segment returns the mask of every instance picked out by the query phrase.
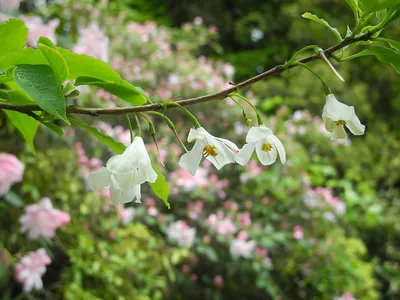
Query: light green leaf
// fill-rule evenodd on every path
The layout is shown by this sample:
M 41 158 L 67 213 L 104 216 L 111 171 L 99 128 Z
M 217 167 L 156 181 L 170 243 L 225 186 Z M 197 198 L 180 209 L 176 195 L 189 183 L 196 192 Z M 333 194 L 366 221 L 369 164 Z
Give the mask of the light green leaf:
M 302 15 L 303 18 L 312 20 L 326 27 L 337 37 L 339 41 L 342 41 L 342 38 L 340 33 L 337 28 L 332 27 L 328 22 L 323 19 L 320 18 L 315 15 L 312 14 L 308 12 Z
M 9 191 L 4 197 L 5 201 L 12 205 L 12 206 L 17 207 L 21 207 L 25 204 L 24 203 L 21 197 L 17 194 L 11 191 Z
M 7 53 L 6 55 L 0 55 L 0 70 L 4 70 L 14 65 L 19 64 L 26 64 L 39 65 L 37 64 L 45 65 L 49 64 L 46 58 L 39 49 L 27 48 L 21 51 Z
M 346 2 L 351 8 L 355 17 L 355 19 L 357 19 L 358 11 L 359 11 L 358 0 L 345 0 Z
M 168 198 L 170 193 L 170 189 L 164 175 L 160 172 L 153 166 L 154 171 L 156 172 L 158 176 L 156 181 L 153 183 L 148 182 L 153 191 L 159 198 L 163 200 L 163 201 L 169 210 L 170 208 L 170 203 L 168 202 Z
M 118 154 L 122 154 L 126 148 L 127 147 L 123 144 L 114 140 L 112 137 L 102 134 L 98 129 L 90 126 L 82 122 L 75 119 L 70 118 L 71 123 L 82 128 L 91 134 L 101 142 L 116 153 Z
M 86 77 L 78 77 L 75 83 L 76 86 L 85 85 L 89 85 L 98 87 L 103 89 L 114 95 L 118 96 L 118 97 L 127 101 L 133 104 L 145 103 L 146 99 L 143 95 L 144 94 L 133 91 L 132 88 L 128 87 L 118 84 L 103 81 L 96 78 Z
M 54 49 L 46 45 L 39 42 L 38 47 L 45 57 L 53 70 L 59 84 L 62 84 L 68 77 L 68 68 L 66 63 L 63 57 Z
M 0 52 L 0 57 L 6 53 L 20 51 L 25 47 L 28 35 L 28 29 L 25 25 L 23 21 L 18 19 L 10 19 L 4 23 L 0 24 L 0 39 L 1 43 Z
M 395 50 L 385 47 L 375 47 L 373 48 L 367 49 L 362 51 L 358 53 L 345 58 L 344 60 L 349 60 L 360 57 L 364 56 L 368 56 L 372 55 L 376 56 L 376 58 L 382 62 L 389 63 L 394 67 L 398 74 L 400 74 L 400 51 Z
M 37 42 L 39 46 L 39 42 L 41 44 L 43 44 L 51 48 L 56 50 L 56 47 L 50 39 L 44 36 L 41 36 Z
M 378 38 L 375 40 L 384 42 L 386 43 L 392 48 L 398 51 L 400 51 L 400 42 L 395 41 L 390 39 L 384 38 Z
M 118 91 L 123 96 L 122 99 L 135 105 L 140 105 L 146 102 L 147 97 L 142 89 L 135 87 L 128 82 L 122 79 L 119 74 L 112 69 L 108 64 L 98 59 L 82 54 L 75 54 L 68 50 L 58 47 L 57 48 L 58 52 L 62 55 L 66 62 L 69 70 L 69 75 L 68 79 L 77 79 L 78 77 L 82 77 L 80 80 L 81 84 L 95 83 L 104 85 L 105 87 L 112 88 L 111 91 Z M 130 91 L 129 95 L 126 91 Z
M 393 6 L 400 5 L 400 0 L 359 0 L 359 5 L 362 10 L 367 13 L 369 13 L 379 11 L 387 8 L 391 6 Z
M 46 65 L 17 65 L 13 73 L 14 79 L 18 86 L 27 94 L 44 110 L 58 118 L 63 120 L 68 124 L 70 124 L 66 116 L 66 106 L 65 99 L 62 92 L 61 86 L 58 82 L 54 73 L 50 66 Z

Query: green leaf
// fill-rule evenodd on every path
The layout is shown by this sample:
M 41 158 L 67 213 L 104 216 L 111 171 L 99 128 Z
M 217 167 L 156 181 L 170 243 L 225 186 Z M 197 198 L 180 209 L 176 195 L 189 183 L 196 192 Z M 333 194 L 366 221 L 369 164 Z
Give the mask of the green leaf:
M 103 89 L 114 95 L 118 96 L 118 97 L 127 101 L 133 104 L 141 103 L 142 102 L 145 103 L 145 99 L 143 102 L 143 94 L 135 92 L 129 87 L 124 86 L 117 84 L 100 80 L 96 78 L 86 77 L 78 77 L 75 83 L 76 86 L 85 85 L 89 85 L 98 87 Z
M 41 36 L 37 42 L 38 44 L 40 44 L 38 43 L 43 44 L 51 48 L 56 50 L 56 47 L 50 39 L 46 37 L 42 36 Z
M 149 184 L 153 191 L 159 198 L 163 200 L 163 201 L 169 210 L 170 208 L 170 203 L 168 202 L 168 198 L 170 193 L 170 189 L 164 175 L 160 172 L 153 166 L 154 171 L 156 172 L 158 176 L 156 181 L 153 183 L 149 182 Z
M 0 55 L 0 70 L 4 70 L 8 68 L 17 64 L 26 64 L 39 65 L 37 64 L 45 65 L 49 64 L 46 58 L 39 49 L 27 48 L 21 51 L 7 53 L 6 55 Z
M 64 135 L 64 133 L 62 129 L 57 125 L 49 121 L 46 121 L 39 119 L 39 122 L 44 125 L 48 128 L 56 133 L 57 135 L 62 136 Z
M 66 62 L 69 70 L 69 74 L 68 79 L 76 79 L 80 77 L 79 81 L 83 84 L 94 83 L 103 85 L 111 90 L 110 92 L 116 91 L 120 94 L 122 99 L 135 105 L 140 105 L 145 103 L 147 98 L 146 94 L 144 93 L 142 89 L 135 87 L 128 82 L 122 79 L 119 74 L 112 69 L 108 64 L 98 59 L 82 54 L 75 54 L 68 50 L 58 47 L 57 48 L 58 52 L 62 55 Z M 127 93 L 128 90 L 131 93 Z
M 90 126 L 82 122 L 75 119 L 70 118 L 71 123 L 82 128 L 83 129 L 87 131 L 100 141 L 102 143 L 112 150 L 116 153 L 118 154 L 122 154 L 126 148 L 127 147 L 123 144 L 114 140 L 112 137 L 102 134 L 98 129 Z
M 54 49 L 46 45 L 39 42 L 38 47 L 43 54 L 46 58 L 50 65 L 53 70 L 59 84 L 62 84 L 68 77 L 68 68 L 66 63 L 63 57 Z
M 23 200 L 20 197 L 20 196 L 15 193 L 11 191 L 9 191 L 4 197 L 6 201 L 7 202 L 13 206 L 18 207 L 22 207 L 24 204 Z
M 18 86 L 27 94 L 44 110 L 58 118 L 62 119 L 68 124 L 70 124 L 66 116 L 66 106 L 65 99 L 62 92 L 61 86 L 58 82 L 56 77 L 51 67 L 47 65 L 17 65 L 13 73 L 14 79 Z
M 400 51 L 400 42 L 395 41 L 390 39 L 384 38 L 378 38 L 375 40 L 384 42 L 386 43 L 392 48 L 398 51 Z
M 357 19 L 358 11 L 359 11 L 358 0 L 345 0 L 346 2 L 351 8 L 355 17 L 355 19 Z
M 367 49 L 362 51 L 358 53 L 345 58 L 344 60 L 349 60 L 360 57 L 364 56 L 368 56 L 372 55 L 376 56 L 376 58 L 382 62 L 389 63 L 394 67 L 398 74 L 400 74 L 400 51 L 395 50 L 385 47 L 372 47 L 374 48 Z
M 14 111 L 8 110 L 4 110 L 7 117 L 13 125 L 21 134 L 30 147 L 31 151 L 35 154 L 34 142 L 34 138 L 36 134 L 37 129 L 40 123 L 33 118 L 25 114 Z M 9 103 L 18 104 L 34 104 L 24 93 L 14 90 L 0 90 L 0 98 L 6 99 Z
M 312 20 L 326 27 L 337 37 L 339 41 L 342 41 L 342 37 L 341 37 L 340 33 L 337 28 L 332 27 L 328 22 L 323 19 L 320 18 L 315 15 L 312 14 L 308 12 L 302 15 L 303 18 Z
M 23 21 L 18 19 L 9 19 L 7 22 L 0 24 L 0 39 L 1 43 L 0 52 L 0 56 L 10 52 L 21 51 L 25 47 L 28 35 L 28 29 L 25 25 Z
M 400 0 L 359 0 L 359 5 L 362 10 L 367 13 L 369 13 L 379 11 L 387 8 L 391 6 L 393 6 L 400 5 Z

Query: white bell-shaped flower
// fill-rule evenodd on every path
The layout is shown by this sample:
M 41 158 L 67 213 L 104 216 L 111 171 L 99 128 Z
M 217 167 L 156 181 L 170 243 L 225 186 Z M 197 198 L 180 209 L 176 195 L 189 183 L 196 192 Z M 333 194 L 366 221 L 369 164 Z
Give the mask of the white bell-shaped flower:
M 330 140 L 343 139 L 347 137 L 344 127 L 345 126 L 355 135 L 363 135 L 365 130 L 365 126 L 361 124 L 361 123 L 357 116 L 356 116 L 354 107 L 346 105 L 338 101 L 333 94 L 329 94 L 326 98 L 326 103 L 323 109 L 322 119 L 323 118 L 326 130 L 331 133 Z
M 284 148 L 282 144 L 278 138 L 273 134 L 272 130 L 264 125 L 259 126 L 250 128 L 250 129 L 246 137 L 246 143 L 241 150 L 237 153 L 236 158 L 236 162 L 244 166 L 249 160 L 255 148 L 258 157 L 260 161 L 263 165 L 270 165 L 275 162 L 278 154 L 283 165 L 286 161 L 286 153 Z
M 184 154 L 179 161 L 179 166 L 190 173 L 194 176 L 203 156 L 213 164 L 219 171 L 224 165 L 235 162 L 235 154 L 232 150 L 238 151 L 238 147 L 231 141 L 213 136 L 207 132 L 204 128 L 200 127 L 200 128 L 190 130 L 188 138 L 188 142 L 196 141 L 192 149 L 192 150 Z
M 114 156 L 110 158 L 105 167 L 102 168 L 97 171 L 90 174 L 88 180 L 90 188 L 94 190 L 98 190 L 110 186 L 111 201 L 116 205 L 124 203 L 131 202 L 134 198 L 138 204 L 141 198 L 140 185 L 147 181 L 154 183 L 157 178 L 157 173 L 153 170 L 150 159 L 146 149 L 142 137 L 135 137 L 133 142 L 126 149 L 123 154 Z

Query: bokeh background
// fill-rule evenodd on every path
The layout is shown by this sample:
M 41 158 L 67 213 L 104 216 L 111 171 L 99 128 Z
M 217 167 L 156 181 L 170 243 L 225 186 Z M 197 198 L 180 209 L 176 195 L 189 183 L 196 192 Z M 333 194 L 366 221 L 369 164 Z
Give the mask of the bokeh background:
M 400 78 L 391 67 L 368 57 L 335 65 L 346 82 L 340 82 L 323 63 L 314 62 L 310 65 L 325 79 L 339 100 L 356 107 L 356 113 L 367 128 L 365 135 L 336 142 L 330 141 L 321 119 L 324 94 L 319 82 L 306 71 L 296 68 L 282 75 L 256 84 L 242 92 L 263 112 L 266 123 L 282 141 L 287 151 L 287 163 L 264 168 L 255 157 L 246 166 L 228 165 L 218 173 L 206 160 L 194 177 L 177 166 L 182 149 L 170 129 L 155 117 L 160 158 L 166 166 L 162 169 L 171 187 L 170 210 L 145 187 L 143 191 L 143 203 L 113 207 L 106 189 L 99 193 L 90 191 L 86 180 L 89 173 L 104 164 L 113 153 L 85 132 L 75 128 L 65 128 L 63 138 L 41 126 L 35 140 L 36 156 L 32 153 L 20 134 L 0 110 L 0 299 L 7 299 L 369 299 L 400 299 L 400 144 L 399 140 Z M 285 61 L 297 50 L 309 44 L 327 47 L 336 43 L 333 35 L 322 27 L 302 18 L 300 14 L 309 11 L 327 20 L 344 34 L 347 25 L 353 26 L 353 14 L 344 1 L 290 0 L 217 0 L 190 1 L 178 0 L 80 0 L 38 1 L 0 0 L 1 22 L 12 16 L 23 18 L 30 31 L 27 45 L 35 47 L 37 38 L 44 35 L 59 45 L 106 61 L 127 80 L 144 89 L 154 101 L 183 98 L 218 91 Z M 243 145 L 248 128 L 243 122 L 242 111 L 229 100 L 189 107 L 208 131 Z M 126 144 L 131 142 L 124 117 L 100 117 L 81 117 L 103 132 Z M 126 104 L 101 89 L 82 89 L 79 97 L 68 100 L 70 104 L 94 107 L 112 107 Z M 185 140 L 191 124 L 185 115 L 175 109 L 167 113 L 175 123 L 181 138 Z M 153 160 L 157 164 L 157 150 L 144 125 L 143 136 Z M 398 21 L 387 29 L 385 35 L 396 40 L 400 37 L 400 25 Z M 28 276 L 42 277 L 43 289 L 28 288 Z M 246 114 L 255 121 L 254 113 L 249 109 Z M 34 263 L 42 269 L 34 274 Z

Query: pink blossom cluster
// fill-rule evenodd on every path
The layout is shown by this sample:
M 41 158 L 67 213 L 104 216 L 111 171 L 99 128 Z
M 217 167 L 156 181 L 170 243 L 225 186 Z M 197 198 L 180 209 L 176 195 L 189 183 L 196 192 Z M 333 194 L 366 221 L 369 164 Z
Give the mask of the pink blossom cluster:
M 304 231 L 303 227 L 299 225 L 295 225 L 293 229 L 293 237 L 298 240 L 299 240 L 303 239 L 304 235 Z
M 0 153 L 0 197 L 6 194 L 9 190 L 11 186 L 15 183 L 22 181 L 23 174 L 24 170 L 24 166 L 22 162 L 15 156 L 11 154 L 5 153 Z
M 133 207 L 125 208 L 121 206 L 119 206 L 118 209 L 118 216 L 121 222 L 125 225 L 126 225 L 131 222 L 134 218 L 135 214 L 135 210 Z
M 99 130 L 107 135 L 112 137 L 118 141 L 126 145 L 128 145 L 131 143 L 130 138 L 130 133 L 129 129 L 125 129 L 125 128 L 119 125 L 114 127 L 104 122 L 97 122 L 97 127 Z
M 208 216 L 206 223 L 214 230 L 216 234 L 223 235 L 233 235 L 236 231 L 236 227 L 232 221 L 231 217 L 229 216 L 225 217 L 223 211 L 218 211 L 217 214 L 212 214 Z
M 92 23 L 86 28 L 81 28 L 79 31 L 79 36 L 77 44 L 72 48 L 73 52 L 81 54 L 85 54 L 102 60 L 108 62 L 109 39 L 108 38 L 96 23 Z
M 176 222 L 170 223 L 170 224 L 167 229 L 167 233 L 168 239 L 175 242 L 180 246 L 187 246 L 189 247 L 193 245 L 195 240 L 196 233 L 196 229 L 195 228 L 191 228 L 185 221 L 178 221 Z
M 231 242 L 230 249 L 230 253 L 232 257 L 242 257 L 247 258 L 251 257 L 254 252 L 256 245 L 255 241 L 248 241 L 248 236 L 246 232 L 240 232 L 237 237 L 237 238 L 232 240 Z
M 259 256 L 262 260 L 265 265 L 270 265 L 273 263 L 268 255 L 268 250 L 264 248 L 258 247 L 256 247 L 255 250 L 255 254 Z
M 250 227 L 252 223 L 251 221 L 251 217 L 249 213 L 247 212 L 243 213 L 238 213 L 237 217 L 237 221 L 241 227 Z
M 240 175 L 240 179 L 241 183 L 245 184 L 246 183 L 251 179 L 257 177 L 263 170 L 259 163 L 252 159 L 246 164 L 245 168 L 245 172 L 241 173 Z
M 316 194 L 320 196 L 334 209 L 335 213 L 339 215 L 343 215 L 346 211 L 346 207 L 345 203 L 338 198 L 333 195 L 333 193 L 332 189 L 323 187 L 318 187 L 314 190 Z
M 34 289 L 39 290 L 43 288 L 42 277 L 46 271 L 46 266 L 50 264 L 51 260 L 44 249 L 40 248 L 34 252 L 31 252 L 22 258 L 20 262 L 16 265 L 15 272 L 15 277 L 18 282 L 23 285 L 24 292 L 30 292 Z
M 27 44 L 28 46 L 35 47 L 37 46 L 37 41 L 39 37 L 44 36 L 48 38 L 55 44 L 57 43 L 56 34 L 56 30 L 59 25 L 59 20 L 55 19 L 51 20 L 48 24 L 44 23 L 41 17 L 37 16 L 23 16 L 22 19 L 25 23 L 29 30 Z
M 20 222 L 22 226 L 20 230 L 21 233 L 28 233 L 28 238 L 32 240 L 43 238 L 54 238 L 57 228 L 62 227 L 66 225 L 70 222 L 70 217 L 68 213 L 55 209 L 54 209 L 50 199 L 48 198 L 42 198 L 38 204 L 29 205 L 25 207 L 25 214 L 20 217 Z
M 204 206 L 204 202 L 201 200 L 195 200 L 197 201 L 188 203 L 187 208 L 188 217 L 193 220 L 197 220 L 202 212 Z
M 188 172 L 180 168 L 177 169 L 169 174 L 170 182 L 173 186 L 172 191 L 175 195 L 182 191 L 189 192 L 197 188 L 204 188 L 209 185 L 208 172 L 205 168 L 199 167 L 194 177 Z
M 79 141 L 75 143 L 75 149 L 78 156 L 78 164 L 84 178 L 88 178 L 89 174 L 94 171 L 97 170 L 102 167 L 102 162 L 101 160 L 97 158 L 93 158 L 89 159 L 86 155 L 85 151 L 83 147 L 82 142 Z
M 342 295 L 338 297 L 335 297 L 334 300 L 356 300 L 356 299 L 351 293 L 347 292 Z
M 145 203 L 147 207 L 148 207 L 147 212 L 149 215 L 154 217 L 158 215 L 159 213 L 156 207 L 155 202 L 153 198 L 150 197 L 146 199 Z

